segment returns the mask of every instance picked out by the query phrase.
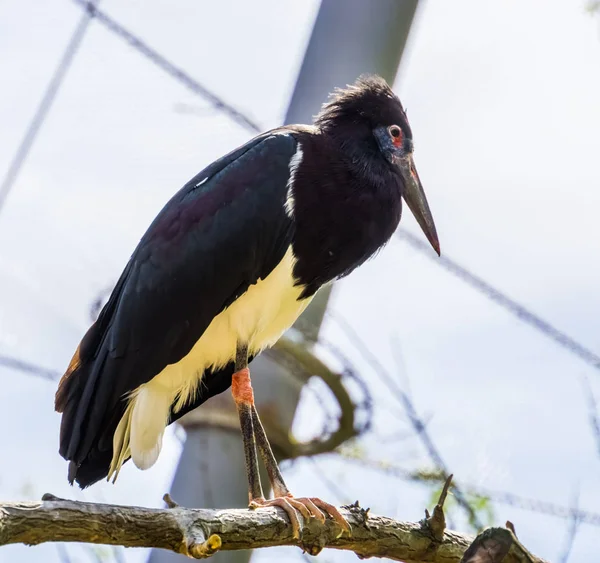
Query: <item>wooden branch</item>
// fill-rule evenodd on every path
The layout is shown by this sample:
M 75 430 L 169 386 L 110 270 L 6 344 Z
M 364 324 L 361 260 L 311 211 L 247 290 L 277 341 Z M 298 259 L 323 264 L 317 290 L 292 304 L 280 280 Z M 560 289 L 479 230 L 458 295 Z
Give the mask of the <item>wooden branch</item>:
M 445 530 L 437 540 L 427 523 L 407 523 L 372 515 L 355 504 L 339 509 L 352 525 L 352 536 L 339 536 L 340 528 L 330 519 L 322 529 L 313 520 L 305 526 L 301 543 L 293 538 L 291 526 L 283 512 L 276 508 L 216 510 L 208 509 L 186 509 L 171 503 L 172 508 L 155 509 L 71 501 L 45 495 L 43 502 L 24 502 L 0 503 L 0 545 L 20 543 L 31 545 L 47 542 L 82 542 L 136 547 L 163 548 L 195 558 L 206 558 L 220 550 L 254 549 L 273 546 L 296 545 L 315 555 L 324 547 L 354 551 L 360 558 L 383 557 L 410 563 L 545 563 L 533 556 L 520 544 L 510 529 L 492 528 L 475 538 Z

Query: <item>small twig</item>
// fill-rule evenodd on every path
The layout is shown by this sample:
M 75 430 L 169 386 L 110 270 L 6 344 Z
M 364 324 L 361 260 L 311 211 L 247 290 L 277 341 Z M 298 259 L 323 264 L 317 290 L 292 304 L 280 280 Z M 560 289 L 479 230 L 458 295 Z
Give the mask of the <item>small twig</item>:
M 44 493 L 42 496 L 42 501 L 61 502 L 61 501 L 66 502 L 70 502 L 66 499 L 64 499 L 56 496 L 50 493 Z
M 172 498 L 169 493 L 165 493 L 163 496 L 163 500 L 169 509 L 170 508 L 175 508 L 179 507 L 179 504 L 175 502 Z
M 212 534 L 208 539 L 200 544 L 191 543 L 188 547 L 188 555 L 193 558 L 200 559 L 207 558 L 214 554 L 222 548 L 222 541 L 220 536 L 216 534 Z
M 354 503 L 347 505 L 343 505 L 342 508 L 346 509 L 352 514 L 359 519 L 360 523 L 368 529 L 370 529 L 368 521 L 369 518 L 370 508 L 365 508 L 361 507 L 357 499 Z
M 424 523 L 435 540 L 439 542 L 443 540 L 446 524 L 443 508 L 446 499 L 452 482 L 453 475 L 451 473 L 446 480 L 442 489 L 438 502 L 433 510 L 433 514 L 431 516 L 426 509 L 426 518 Z

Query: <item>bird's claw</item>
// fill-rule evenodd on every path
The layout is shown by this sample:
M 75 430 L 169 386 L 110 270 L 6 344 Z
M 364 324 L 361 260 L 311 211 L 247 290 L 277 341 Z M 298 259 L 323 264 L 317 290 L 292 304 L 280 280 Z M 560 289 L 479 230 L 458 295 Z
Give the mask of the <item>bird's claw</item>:
M 289 498 L 283 497 L 278 497 L 270 500 L 266 500 L 261 498 L 252 500 L 249 505 L 249 508 L 254 509 L 264 507 L 278 507 L 284 510 L 288 517 L 292 526 L 293 535 L 294 539 L 300 539 L 300 522 L 297 513 L 298 510 L 306 520 L 311 516 L 307 508 L 302 505 L 302 508 L 295 506 L 291 503 Z
M 275 498 L 268 501 L 261 498 L 252 500 L 248 506 L 253 509 L 264 507 L 281 507 L 286 513 L 292 526 L 293 536 L 295 539 L 299 540 L 301 536 L 301 527 L 298 512 L 301 514 L 306 523 L 310 518 L 315 518 L 323 525 L 326 520 L 326 515 L 328 515 L 339 525 L 343 532 L 351 534 L 351 528 L 349 524 L 336 507 L 318 498 L 312 497 L 301 497 L 297 498 L 290 494 Z

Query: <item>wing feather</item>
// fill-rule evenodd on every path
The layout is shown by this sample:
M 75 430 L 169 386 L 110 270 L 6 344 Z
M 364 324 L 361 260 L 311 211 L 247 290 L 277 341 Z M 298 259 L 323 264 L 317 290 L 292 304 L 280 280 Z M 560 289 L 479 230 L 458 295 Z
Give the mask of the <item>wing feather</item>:
M 264 134 L 215 162 L 191 180 L 167 203 L 142 238 L 98 319 L 87 332 L 59 385 L 56 397 L 56 409 L 62 412 L 60 453 L 78 467 L 87 460 L 101 460 L 107 469 L 93 467 L 86 469 L 96 480 L 106 474 L 112 450 L 112 436 L 123 412 L 127 395 L 162 371 L 166 366 L 177 362 L 189 352 L 215 316 L 241 295 L 260 278 L 265 278 L 283 257 L 292 239 L 293 225 L 284 210 L 290 161 L 295 153 L 297 144 L 292 134 Z

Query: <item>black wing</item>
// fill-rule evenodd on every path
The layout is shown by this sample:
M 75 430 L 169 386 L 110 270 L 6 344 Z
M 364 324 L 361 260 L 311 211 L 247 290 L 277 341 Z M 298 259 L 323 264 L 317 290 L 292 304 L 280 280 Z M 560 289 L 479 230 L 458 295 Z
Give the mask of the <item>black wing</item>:
M 186 184 L 164 207 L 142 238 L 98 319 L 86 333 L 59 386 L 56 397 L 56 409 L 63 414 L 61 423 L 60 454 L 78 467 L 87 460 L 100 459 L 111 461 L 113 432 L 125 410 L 125 395 L 151 379 L 169 364 L 176 363 L 188 353 L 215 316 L 241 295 L 260 278 L 265 278 L 282 259 L 291 241 L 293 225 L 284 208 L 290 171 L 289 163 L 296 150 L 296 142 L 292 135 L 279 133 L 262 135 L 214 163 Z

